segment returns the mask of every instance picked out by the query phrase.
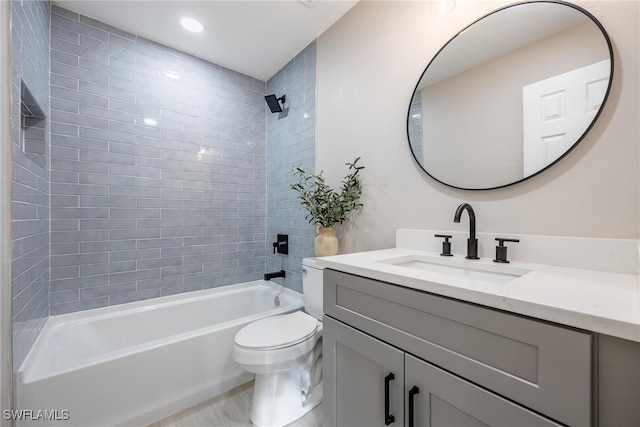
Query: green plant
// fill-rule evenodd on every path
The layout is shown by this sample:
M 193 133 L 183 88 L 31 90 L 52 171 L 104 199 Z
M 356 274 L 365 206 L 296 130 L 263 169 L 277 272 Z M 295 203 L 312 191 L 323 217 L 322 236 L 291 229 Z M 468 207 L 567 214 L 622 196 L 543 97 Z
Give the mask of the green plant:
M 346 163 L 350 172 L 342 182 L 342 186 L 339 193 L 326 183 L 322 171 L 317 175 L 311 174 L 299 167 L 294 168 L 294 175 L 298 177 L 299 182 L 290 186 L 292 189 L 298 192 L 298 198 L 301 204 L 308 212 L 306 218 L 311 224 L 322 227 L 332 227 L 337 224 L 341 224 L 349 219 L 350 215 L 362 208 L 363 204 L 359 202 L 362 192 L 362 188 L 359 173 L 365 167 L 357 165 L 360 156 L 351 163 Z

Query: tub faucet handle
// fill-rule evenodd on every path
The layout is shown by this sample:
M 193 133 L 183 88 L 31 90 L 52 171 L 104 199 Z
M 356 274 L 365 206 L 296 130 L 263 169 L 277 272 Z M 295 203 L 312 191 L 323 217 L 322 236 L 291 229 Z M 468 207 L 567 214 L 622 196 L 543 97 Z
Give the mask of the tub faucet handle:
M 272 243 L 273 249 L 273 253 L 288 254 L 288 235 L 282 234 L 277 234 L 277 241 Z

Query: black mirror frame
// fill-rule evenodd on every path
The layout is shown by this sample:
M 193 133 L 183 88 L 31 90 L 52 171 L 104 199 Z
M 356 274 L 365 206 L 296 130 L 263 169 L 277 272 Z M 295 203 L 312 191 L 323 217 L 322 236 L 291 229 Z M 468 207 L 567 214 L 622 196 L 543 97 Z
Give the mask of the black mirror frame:
M 573 150 L 585 137 L 590 131 L 598 120 L 607 102 L 612 86 L 614 75 L 614 57 L 612 43 L 605 29 L 595 16 L 583 8 L 574 4 L 560 0 L 533 0 L 529 1 L 524 1 L 501 7 L 486 14 L 472 22 L 457 33 L 442 46 L 429 62 L 427 66 L 421 74 L 416 84 L 409 100 L 409 104 L 406 127 L 407 141 L 414 161 L 429 177 L 442 184 L 452 188 L 470 191 L 484 191 L 498 189 L 514 185 L 534 177 L 542 173 L 559 162 Z M 442 181 L 430 174 L 418 160 L 411 144 L 410 138 L 411 102 L 422 79 L 433 62 L 444 49 L 457 37 L 478 22 L 496 13 L 516 6 L 534 3 L 543 3 L 558 4 L 570 7 L 581 12 L 593 21 L 601 32 L 606 42 L 609 52 L 610 60 L 611 76 L 601 106 L 591 122 L 582 135 L 560 156 L 554 161 L 542 169 L 530 175 L 518 180 L 499 186 L 483 188 L 467 188 L 455 186 Z

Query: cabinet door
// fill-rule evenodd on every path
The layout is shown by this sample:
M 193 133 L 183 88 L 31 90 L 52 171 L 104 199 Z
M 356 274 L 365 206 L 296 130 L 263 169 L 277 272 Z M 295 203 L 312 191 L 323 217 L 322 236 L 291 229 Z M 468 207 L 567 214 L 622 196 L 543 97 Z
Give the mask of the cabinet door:
M 403 408 L 404 372 L 404 353 L 386 344 L 329 317 L 324 316 L 323 345 L 324 427 L 359 427 L 400 426 L 404 424 Z M 385 414 L 385 403 L 388 398 L 388 414 Z M 385 394 L 385 386 L 389 388 Z M 393 420 L 386 416 L 392 415 Z M 388 375 L 393 373 L 393 379 Z
M 405 365 L 406 425 L 410 427 L 440 427 L 449 426 L 481 427 L 492 426 L 524 427 L 561 426 L 543 417 L 477 386 L 410 355 L 406 353 Z

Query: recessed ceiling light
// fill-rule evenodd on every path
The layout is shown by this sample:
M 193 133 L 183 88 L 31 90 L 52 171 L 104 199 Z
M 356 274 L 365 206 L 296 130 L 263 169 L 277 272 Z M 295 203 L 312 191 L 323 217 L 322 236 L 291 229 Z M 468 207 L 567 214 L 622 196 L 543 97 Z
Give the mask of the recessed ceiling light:
M 180 20 L 182 26 L 189 31 L 194 32 L 200 32 L 204 31 L 205 27 L 202 23 L 192 18 L 185 17 Z

